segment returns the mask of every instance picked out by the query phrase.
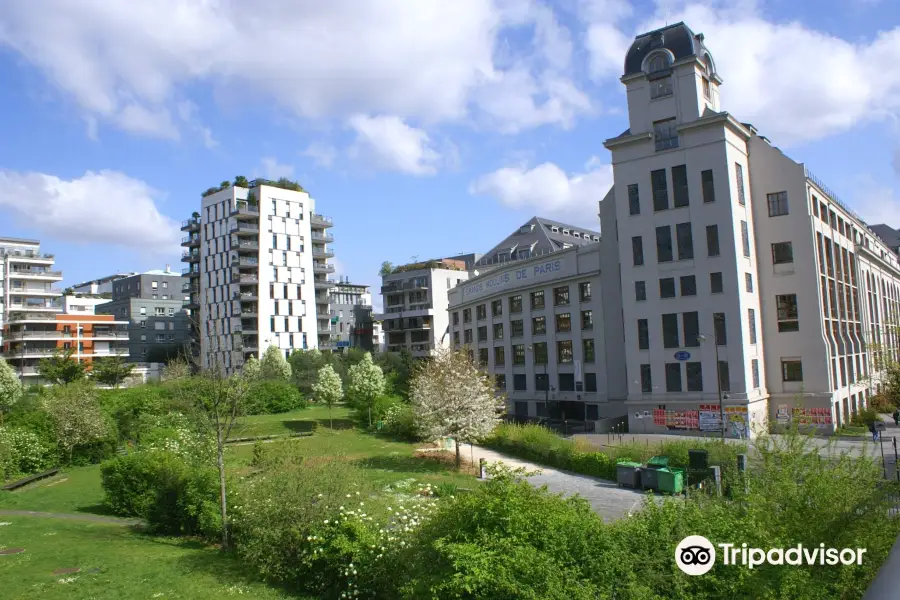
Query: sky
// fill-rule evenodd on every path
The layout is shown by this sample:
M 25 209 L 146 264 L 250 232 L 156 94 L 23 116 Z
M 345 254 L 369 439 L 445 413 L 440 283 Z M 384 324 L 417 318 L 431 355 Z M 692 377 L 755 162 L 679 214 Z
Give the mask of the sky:
M 635 35 L 682 20 L 704 37 L 722 79 L 721 108 L 750 123 L 797 162 L 803 162 L 869 223 L 900 224 L 900 1 L 891 0 L 331 0 L 0 0 L 0 236 L 35 238 L 56 257 L 67 285 L 117 272 L 181 266 L 180 222 L 199 208 L 201 191 L 236 176 L 296 179 L 313 196 L 316 212 L 333 217 L 337 273 L 376 289 L 381 261 L 397 263 L 489 249 L 535 214 L 599 230 L 596 207 L 612 183 L 611 155 L 601 144 L 627 127 L 624 87 L 619 81 L 625 54 Z

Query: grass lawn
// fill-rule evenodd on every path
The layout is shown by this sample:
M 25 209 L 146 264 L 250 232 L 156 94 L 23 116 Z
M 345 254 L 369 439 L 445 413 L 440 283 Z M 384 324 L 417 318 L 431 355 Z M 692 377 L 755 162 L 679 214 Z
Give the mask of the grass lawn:
M 55 477 L 40 481 L 14 492 L 0 492 L 0 509 L 28 510 L 44 512 L 105 514 L 102 504 L 104 496 L 101 486 L 100 465 L 85 467 L 70 467 Z M 4 531 L 0 529 L 0 541 L 2 541 Z
M 240 596 L 264 600 L 296 597 L 254 580 L 251 575 L 243 571 L 239 561 L 193 540 L 147 536 L 122 526 L 42 518 L 0 516 L 0 522 L 10 523 L 0 527 L 0 548 L 26 548 L 24 553 L 0 556 L 0 581 L 4 600 L 22 600 L 36 598 L 76 600 L 189 599 L 198 600 Z M 55 569 L 80 568 L 78 573 L 53 575 Z
M 329 427 L 328 407 L 319 405 L 311 405 L 307 408 L 280 414 L 262 415 L 255 415 L 241 418 L 235 425 L 232 431 L 231 438 L 237 438 L 273 435 L 286 435 L 290 433 L 307 432 Z M 350 409 L 344 406 L 335 406 L 332 410 L 332 416 L 335 429 L 347 429 L 353 427 L 353 422 L 350 417 Z

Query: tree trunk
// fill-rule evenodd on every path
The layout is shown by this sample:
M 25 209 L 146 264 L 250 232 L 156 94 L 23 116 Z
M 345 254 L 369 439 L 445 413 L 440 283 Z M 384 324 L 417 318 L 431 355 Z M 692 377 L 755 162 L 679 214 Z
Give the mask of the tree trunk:
M 219 474 L 220 486 L 220 507 L 222 523 L 222 551 L 227 550 L 229 545 L 228 532 L 227 512 L 226 489 L 225 467 L 224 460 L 224 442 L 221 428 L 217 428 L 217 462 Z
M 460 446 L 458 438 L 457 438 L 453 441 L 455 441 L 456 456 L 455 458 L 457 471 L 458 470 L 459 470 L 461 466 L 461 461 Z
M 328 406 L 329 410 L 329 414 L 330 428 L 333 433 L 333 427 L 332 408 L 332 403 L 329 403 Z

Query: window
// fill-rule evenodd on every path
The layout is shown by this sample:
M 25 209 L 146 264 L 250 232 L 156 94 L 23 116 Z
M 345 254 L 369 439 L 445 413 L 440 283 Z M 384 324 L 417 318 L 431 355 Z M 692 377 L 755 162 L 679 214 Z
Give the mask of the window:
M 157 334 L 155 339 L 156 343 L 164 343 L 165 341 L 165 335 L 163 334 Z
M 680 339 L 678 323 L 678 315 L 675 313 L 662 314 L 663 344 L 665 348 L 678 348 L 680 345 Z
M 666 392 L 682 392 L 682 388 L 681 363 L 665 363 L 666 387 Z
M 672 95 L 673 89 L 671 76 L 662 77 L 656 78 L 650 81 L 650 95 L 651 99 L 660 98 Z M 665 60 L 659 57 L 650 62 Z
M 526 361 L 525 360 L 525 347 L 523 344 L 512 345 L 513 365 L 524 365 Z
M 635 301 L 646 301 L 646 285 L 644 281 L 635 281 Z
M 513 320 L 510 322 L 511 330 L 511 337 L 524 337 L 524 321 L 520 319 L 521 320 Z
M 713 313 L 713 322 L 715 341 L 719 346 L 727 345 L 727 331 L 725 313 Z
M 535 374 L 535 391 L 549 391 L 549 376 L 545 373 L 540 374 Z M 545 403 L 537 403 L 540 405 Z
M 559 363 L 573 363 L 573 355 L 572 340 L 561 340 L 557 342 L 557 355 Z
M 686 362 L 687 391 L 703 391 L 702 368 L 702 364 L 699 362 Z
M 158 288 L 158 282 L 156 281 L 151 281 L 151 288 L 155 290 Z
M 729 363 L 726 361 L 719 361 L 718 364 L 719 369 L 718 370 L 719 384 L 721 388 L 721 391 L 726 392 L 730 391 L 730 378 Z
M 718 229 L 717 225 L 708 225 L 706 228 L 706 236 L 708 257 L 720 256 L 720 251 Z
M 633 236 L 632 239 L 633 263 L 634 266 L 640 266 L 644 264 L 643 248 L 641 236 Z
M 487 331 L 487 326 L 479 326 L 477 329 L 477 338 L 479 342 L 487 341 L 488 336 Z
M 750 256 L 750 244 L 748 226 L 747 222 L 742 220 L 741 223 L 741 234 L 742 244 L 743 256 L 749 258 Z
M 682 314 L 682 323 L 684 331 L 684 347 L 699 347 L 700 343 L 699 338 L 700 333 L 699 328 L 699 312 L 686 312 Z
M 510 313 L 521 313 L 523 309 L 522 300 L 522 296 L 520 295 L 510 296 L 509 302 L 510 304 Z
M 594 339 L 582 339 L 583 349 L 583 361 L 591 363 L 595 361 L 595 354 Z
M 678 250 L 678 256 L 679 260 L 688 260 L 694 258 L 691 222 L 687 222 L 685 223 L 676 224 L 676 234 Z
M 702 80 L 702 86 L 703 94 L 706 99 L 710 99 L 711 96 L 710 91 L 710 80 L 704 77 Z
M 583 282 L 579 284 L 579 294 L 581 302 L 589 302 L 592 298 L 591 282 Z
M 532 335 L 541 335 L 546 333 L 546 320 L 544 316 L 537 317 L 532 317 Z
M 504 332 L 503 323 L 497 323 L 493 325 L 493 340 L 501 340 L 504 336 Z
M 571 332 L 571 317 L 570 313 L 561 313 L 556 315 L 556 332 Z
M 777 295 L 776 300 L 778 327 L 779 332 L 791 332 L 799 330 L 799 323 L 797 297 L 796 294 L 788 294 L 784 295 Z
M 505 366 L 505 346 L 494 346 L 494 363 L 495 367 Z
M 584 372 L 584 388 L 585 392 L 597 392 L 597 382 L 596 373 L 592 373 Z M 586 420 L 599 420 L 599 411 L 597 405 L 587 405 L 586 408 L 587 411 Z
M 782 367 L 783 382 L 803 382 L 802 364 L 801 360 L 791 359 L 782 359 L 781 363 Z
M 640 371 L 641 391 L 644 393 L 652 393 L 652 385 L 651 364 L 640 364 Z
M 749 344 L 757 344 L 757 335 L 756 320 L 755 309 L 749 307 L 748 312 L 748 318 L 749 340 Z
M 473 340 L 472 331 L 472 329 L 468 329 L 464 330 L 464 343 L 467 344 L 471 344 Z
M 533 343 L 534 363 L 537 364 L 542 364 L 546 365 L 548 362 L 548 348 L 546 342 L 539 342 L 534 344 Z
M 639 189 L 638 184 L 629 184 L 627 190 L 628 190 L 629 212 L 630 215 L 640 215 L 640 210 Z
M 593 330 L 593 325 L 592 310 L 581 311 L 581 330 Z
M 785 190 L 780 192 L 767 194 L 767 201 L 769 217 L 783 216 L 789 214 L 787 193 Z
M 459 313 L 458 311 L 453 313 L 452 321 L 454 326 L 458 326 L 459 324 Z
M 760 388 L 760 382 L 759 363 L 758 359 L 752 359 L 751 363 L 752 385 L 754 389 Z
M 711 293 L 723 293 L 723 278 L 721 272 L 711 272 L 710 275 L 710 283 Z
M 502 316 L 503 312 L 502 307 L 502 300 L 499 299 L 492 301 L 492 316 L 497 317 Z
M 792 242 L 781 242 L 771 244 L 772 250 L 773 264 L 784 264 L 793 263 L 793 257 Z
M 471 308 L 467 308 L 463 310 L 463 322 L 466 323 L 470 323 L 472 319 L 471 316 Z
M 453 341 L 454 345 L 459 345 L 460 340 L 459 331 L 454 331 L 453 334 Z
M 687 276 L 681 276 L 680 279 L 681 296 L 696 296 L 696 277 L 693 275 L 689 275 Z
M 485 304 L 481 304 L 476 306 L 476 316 L 477 320 L 483 320 L 487 318 L 487 309 Z
M 144 316 L 144 315 L 148 314 L 146 312 L 146 307 L 142 307 L 144 306 L 140 307 L 140 315 Z
M 145 329 L 146 329 L 147 325 L 147 321 L 146 320 L 142 320 L 141 322 L 140 320 L 140 328 Z
M 165 316 L 166 312 L 166 311 L 165 307 L 154 307 L 154 312 L 155 316 Z
M 488 348 L 479 348 L 478 352 L 479 358 L 479 365 L 484 366 L 488 364 L 489 356 Z
M 751 273 L 745 273 L 745 288 L 747 293 L 753 293 L 754 290 L 753 285 L 753 278 Z
M 685 165 L 672 167 L 673 193 L 674 208 L 689 206 L 689 194 L 686 167 Z
M 701 182 L 703 202 L 706 203 L 710 203 L 715 201 L 715 196 L 713 176 L 713 170 L 705 170 L 701 172 Z
M 742 165 L 736 162 L 734 165 L 735 167 L 735 173 L 737 186 L 738 198 L 738 203 L 743 207 L 746 203 L 743 173 Z
M 569 305 L 569 286 L 564 286 L 562 287 L 554 288 L 554 306 Z
M 670 262 L 673 260 L 673 253 L 671 232 L 671 228 L 668 226 L 661 226 L 656 228 L 657 259 L 659 263 Z
M 495 374 L 495 386 L 497 390 L 506 390 L 506 378 L 505 374 Z
M 561 373 L 558 375 L 559 387 L 559 391 L 575 391 L 575 385 L 574 374 L 570 373 Z
M 545 307 L 544 293 L 542 289 L 541 291 L 531 292 L 531 310 L 542 309 Z
M 527 391 L 526 376 L 525 374 L 513 374 L 513 391 Z
M 678 134 L 676 128 L 675 118 L 671 118 L 653 123 L 655 144 L 656 151 L 661 151 L 678 147 Z
M 649 350 L 649 342 L 648 319 L 638 319 L 637 324 L 639 350 Z
M 659 292 L 661 298 L 673 298 L 676 296 L 675 287 L 675 282 L 674 278 L 661 278 L 659 281 Z
M 651 186 L 653 201 L 654 211 L 660 211 L 669 209 L 668 201 L 666 173 L 665 169 L 651 171 Z

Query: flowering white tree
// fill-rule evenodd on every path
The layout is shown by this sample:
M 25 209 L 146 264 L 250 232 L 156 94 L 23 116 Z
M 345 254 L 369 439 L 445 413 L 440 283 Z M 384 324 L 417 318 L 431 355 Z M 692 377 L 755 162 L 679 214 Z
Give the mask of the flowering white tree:
M 456 466 L 460 466 L 460 441 L 472 443 L 489 434 L 499 422 L 505 399 L 497 396 L 489 376 L 481 372 L 465 354 L 451 350 L 439 350 L 436 356 L 417 372 L 410 385 L 410 398 L 418 429 L 426 439 L 436 440 L 441 437 L 452 437 L 456 444 Z
M 103 414 L 93 385 L 84 381 L 64 386 L 56 386 L 43 396 L 43 408 L 50 416 L 54 424 L 57 439 L 60 447 L 65 453 L 69 463 L 71 463 L 74 447 L 101 440 L 109 433 L 108 424 Z
M 2 425 L 3 411 L 12 409 L 19 400 L 23 394 L 22 386 L 12 367 L 7 364 L 3 358 L 0 358 L 0 423 Z
M 331 365 L 324 365 L 318 372 L 317 380 L 313 387 L 313 396 L 316 401 L 326 404 L 329 410 L 329 416 L 330 426 L 333 431 L 332 406 L 343 398 L 343 389 L 340 377 L 334 370 Z
M 259 360 L 255 356 L 251 355 L 249 359 L 244 364 L 242 370 L 242 375 L 247 379 L 252 381 L 257 379 L 260 377 L 261 365 Z
M 273 345 L 267 348 L 260 363 L 259 374 L 260 378 L 265 379 L 273 379 L 290 380 L 292 371 L 291 366 L 285 358 L 282 350 Z
M 369 415 L 369 425 L 372 426 L 372 407 L 375 401 L 385 390 L 385 379 L 382 369 L 374 363 L 371 354 L 367 352 L 360 362 L 350 367 L 349 375 L 348 397 L 358 408 L 367 407 Z

